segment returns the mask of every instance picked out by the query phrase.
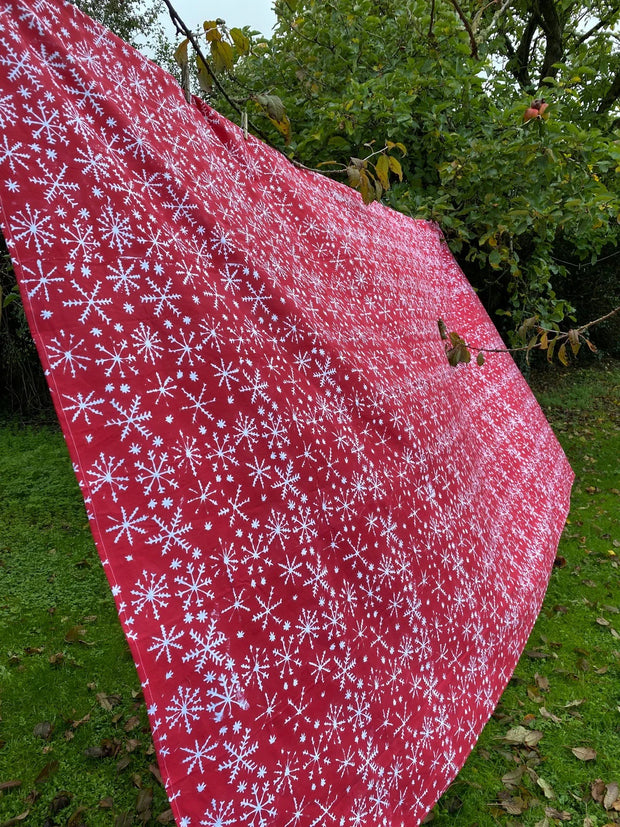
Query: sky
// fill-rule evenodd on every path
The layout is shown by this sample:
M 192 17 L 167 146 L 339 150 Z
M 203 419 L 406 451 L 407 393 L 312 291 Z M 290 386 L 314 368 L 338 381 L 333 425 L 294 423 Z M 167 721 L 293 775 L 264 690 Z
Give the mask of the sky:
M 248 26 L 257 30 L 267 37 L 271 36 L 271 29 L 275 22 L 275 15 L 272 10 L 272 0 L 172 0 L 172 4 L 180 17 L 191 30 L 205 20 L 224 19 L 229 28 Z M 173 38 L 175 30 L 171 23 L 164 23 L 168 35 Z M 169 22 L 167 11 L 163 20 Z

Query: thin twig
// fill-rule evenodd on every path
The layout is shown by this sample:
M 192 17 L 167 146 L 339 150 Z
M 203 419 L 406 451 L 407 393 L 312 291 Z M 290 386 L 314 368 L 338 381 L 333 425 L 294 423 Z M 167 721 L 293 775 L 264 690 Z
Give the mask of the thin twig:
M 169 0 L 163 0 L 168 10 L 171 20 L 175 27 L 178 33 L 187 38 L 205 67 L 212 80 L 214 85 L 218 91 L 234 110 L 243 118 L 243 111 L 238 105 L 227 93 L 212 69 L 201 48 L 194 34 L 180 17 L 178 13 Z M 267 136 L 248 117 L 248 124 L 256 134 L 269 144 L 270 142 Z
M 559 331 L 538 326 L 536 329 L 538 333 L 549 333 L 554 334 L 554 341 L 561 340 L 569 340 L 571 332 L 581 336 L 590 328 L 607 320 L 620 312 L 620 305 L 604 315 L 570 331 Z M 510 348 L 506 347 L 502 348 L 488 348 L 471 345 L 465 342 L 465 347 L 469 350 L 476 352 L 493 353 L 514 353 L 528 351 L 534 349 L 540 349 L 540 342 L 533 346 L 527 345 Z

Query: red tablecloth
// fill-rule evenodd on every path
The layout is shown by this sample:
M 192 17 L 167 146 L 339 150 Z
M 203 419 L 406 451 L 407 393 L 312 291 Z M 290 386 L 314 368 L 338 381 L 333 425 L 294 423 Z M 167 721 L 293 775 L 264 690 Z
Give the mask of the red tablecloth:
M 483 367 L 447 364 L 437 318 L 476 344 L 499 346 L 498 335 L 435 227 L 375 205 L 365 207 L 356 191 L 292 166 L 284 157 L 205 107 L 187 103 L 172 78 L 68 3 L 0 0 L 0 152 L 2 219 L 28 314 L 88 508 L 93 532 L 144 687 L 162 773 L 178 825 L 348 825 L 417 825 L 462 766 L 514 668 L 540 607 L 567 509 L 572 472 L 532 395 L 508 354 L 493 355 Z

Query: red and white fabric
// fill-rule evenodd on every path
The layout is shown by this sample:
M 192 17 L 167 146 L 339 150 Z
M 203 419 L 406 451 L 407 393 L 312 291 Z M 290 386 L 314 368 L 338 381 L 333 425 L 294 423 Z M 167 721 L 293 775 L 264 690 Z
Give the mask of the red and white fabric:
M 483 365 L 448 365 L 438 327 L 439 317 L 473 344 L 501 346 L 497 333 L 436 228 L 376 205 L 364 206 L 357 192 L 293 166 L 281 155 L 202 104 L 187 104 L 174 79 L 71 5 L 53 0 L 0 0 L 0 153 L 2 220 L 28 315 L 85 499 L 93 533 L 142 682 L 166 789 L 179 827 L 241 825 L 374 827 L 418 824 L 459 771 L 513 671 L 541 604 L 567 511 L 572 472 L 540 409 L 508 354 L 495 354 Z

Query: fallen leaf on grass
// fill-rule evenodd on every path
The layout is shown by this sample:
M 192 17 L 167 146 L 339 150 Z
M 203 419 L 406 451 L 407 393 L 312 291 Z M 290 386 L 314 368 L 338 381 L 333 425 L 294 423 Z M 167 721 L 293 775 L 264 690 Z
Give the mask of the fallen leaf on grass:
M 601 626 L 606 627 L 611 626 L 610 621 L 603 617 L 597 617 L 596 619 L 596 623 Z
M 503 740 L 512 745 L 525 745 L 531 747 L 536 746 L 543 737 L 543 732 L 536 730 L 530 730 L 522 726 L 518 726 L 509 730 L 503 738 Z
M 129 732 L 136 728 L 136 727 L 140 725 L 140 720 L 139 716 L 135 715 L 129 718 L 125 724 L 124 727 L 125 732 Z
M 595 749 L 584 747 L 578 747 L 576 748 L 572 748 L 571 751 L 575 757 L 582 761 L 586 761 L 595 760 L 597 756 Z
M 500 807 L 506 811 L 509 815 L 521 815 L 527 808 L 527 804 L 523 798 L 519 796 L 513 796 L 500 801 Z
M 97 693 L 96 697 L 101 707 L 107 711 L 110 711 L 121 702 L 122 696 L 118 694 L 108 694 L 101 692 Z
M 620 803 L 618 800 L 619 786 L 617 782 L 613 782 L 607 785 L 606 792 L 603 801 L 603 805 L 606 810 L 616 809 L 620 810 Z M 618 808 L 615 807 L 616 803 L 619 804 Z
M 51 814 L 55 814 L 66 808 L 70 803 L 72 799 L 72 793 L 63 790 L 56 794 L 50 805 Z
M 579 706 L 585 703 L 586 703 L 586 699 L 577 699 L 572 701 L 571 701 L 564 705 L 564 708 L 571 708 Z
M 163 786 L 163 782 L 162 779 L 161 774 L 157 765 L 155 764 L 149 764 L 149 770 L 158 782 L 159 784 Z
M 600 779 L 596 779 L 591 785 L 590 792 L 593 800 L 597 803 L 602 804 L 605 792 L 606 784 Z
M 9 780 L 11 781 L 0 782 L 0 791 L 4 791 L 20 787 L 22 783 L 21 780 Z
M 51 736 L 53 731 L 53 725 L 48 721 L 44 721 L 35 725 L 33 731 L 33 735 L 44 740 L 48 740 Z
M 149 821 L 151 817 L 151 809 L 153 798 L 153 791 L 152 786 L 148 788 L 144 788 L 139 791 L 136 802 L 136 809 L 139 821 L 145 823 Z
M 545 807 L 545 813 L 548 818 L 556 819 L 562 821 L 569 821 L 572 819 L 572 815 L 567 811 L 560 811 L 554 808 L 550 807 Z
M 536 672 L 534 677 L 537 685 L 540 690 L 544 692 L 549 691 L 550 687 L 549 681 L 547 677 Z
M 25 820 L 28 816 L 30 811 L 28 810 L 2 823 L 1 827 L 11 827 Z
M 561 724 L 562 722 L 560 718 L 554 714 L 550 712 L 544 707 L 540 707 L 539 712 L 542 718 L 553 721 L 554 723 Z
M 59 767 L 59 761 L 54 759 L 44 766 L 37 777 L 34 782 L 37 785 L 43 783 L 47 781 L 55 774 Z
M 65 635 L 65 642 L 71 644 L 80 643 L 87 646 L 91 646 L 95 644 L 87 642 L 84 638 L 87 633 L 86 627 L 78 625 L 70 628 Z
M 169 808 L 160 814 L 156 819 L 157 822 L 163 824 L 172 824 L 174 821 L 174 815 L 172 809 Z
M 553 789 L 549 783 L 544 779 L 538 776 L 536 783 L 542 790 L 546 798 L 551 799 L 549 800 L 556 798 L 555 793 Z
M 503 785 L 509 789 L 518 787 L 521 782 L 523 775 L 525 767 L 521 766 L 507 773 L 503 776 L 501 780 Z

